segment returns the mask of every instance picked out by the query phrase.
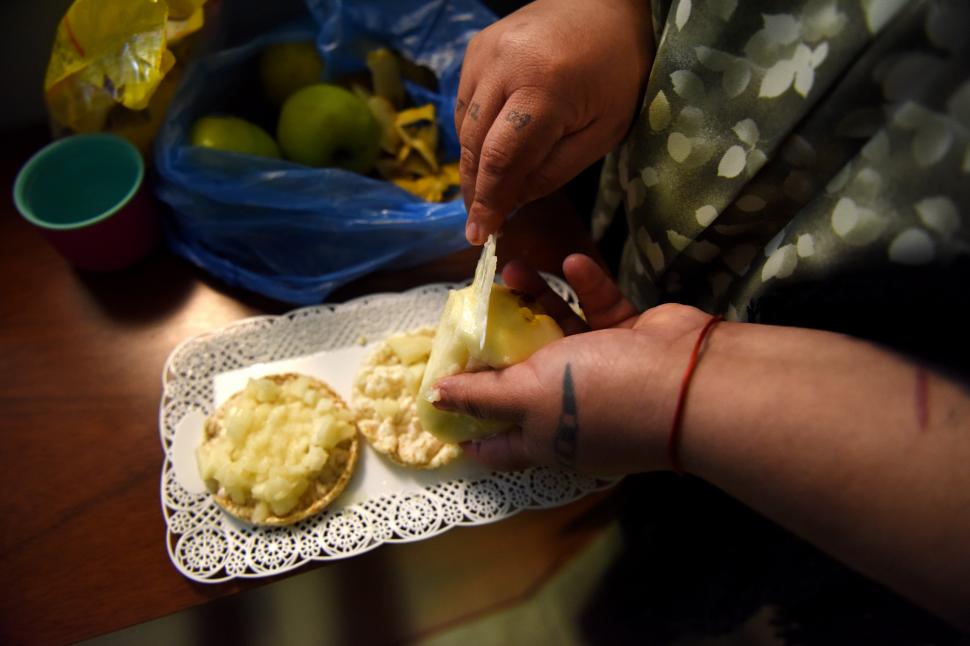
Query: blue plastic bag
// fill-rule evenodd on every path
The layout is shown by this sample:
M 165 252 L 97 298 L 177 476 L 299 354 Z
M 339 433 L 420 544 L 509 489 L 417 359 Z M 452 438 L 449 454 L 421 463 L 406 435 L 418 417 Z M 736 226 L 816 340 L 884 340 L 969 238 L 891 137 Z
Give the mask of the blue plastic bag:
M 473 0 L 306 0 L 314 22 L 279 29 L 244 45 L 201 58 L 189 66 L 156 141 L 157 196 L 173 208 L 166 229 L 172 250 L 226 282 L 293 304 L 320 303 L 336 287 L 377 269 L 417 264 L 465 248 L 464 225 L 466 214 L 461 198 L 445 203 L 428 203 L 387 182 L 337 169 L 315 169 L 283 161 L 186 146 L 189 130 L 197 118 L 217 111 L 259 121 L 260 115 L 246 114 L 242 99 L 229 106 L 226 99 L 252 79 L 262 49 L 273 42 L 314 40 L 325 61 L 327 79 L 365 70 L 365 52 L 383 45 L 434 71 L 440 84 L 436 93 L 414 85 L 406 86 L 414 104 L 435 103 L 441 140 L 447 159 L 457 160 L 459 148 L 452 120 L 464 49 L 471 37 L 494 20 L 493 14 Z

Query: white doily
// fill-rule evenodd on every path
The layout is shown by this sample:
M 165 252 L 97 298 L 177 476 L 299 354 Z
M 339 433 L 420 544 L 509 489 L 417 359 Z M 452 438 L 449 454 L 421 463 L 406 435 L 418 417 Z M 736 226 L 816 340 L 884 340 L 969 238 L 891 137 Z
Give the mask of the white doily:
M 556 507 L 616 482 L 547 468 L 535 468 L 512 473 L 488 472 L 464 459 L 438 471 L 418 471 L 397 467 L 376 454 L 363 441 L 361 459 L 347 490 L 325 512 L 290 527 L 269 529 L 252 526 L 230 517 L 214 503 L 197 474 L 194 456 L 205 417 L 251 376 L 294 369 L 323 378 L 347 400 L 360 361 L 376 343 L 391 333 L 436 324 L 450 289 L 460 285 L 436 284 L 397 294 L 371 295 L 342 304 L 307 307 L 284 315 L 250 318 L 184 342 L 171 353 L 164 367 L 159 426 L 165 457 L 161 477 L 161 505 L 167 528 L 167 548 L 174 565 L 188 578 L 204 583 L 276 575 L 307 563 L 358 555 L 384 543 L 422 540 L 457 526 L 479 525 L 506 518 L 524 509 Z M 545 276 L 555 291 L 576 307 L 576 297 L 566 283 L 552 276 Z

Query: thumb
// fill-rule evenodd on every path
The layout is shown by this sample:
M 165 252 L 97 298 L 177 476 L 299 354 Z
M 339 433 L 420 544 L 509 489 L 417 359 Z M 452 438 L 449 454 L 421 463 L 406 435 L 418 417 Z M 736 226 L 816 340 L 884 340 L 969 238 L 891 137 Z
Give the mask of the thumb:
M 518 470 L 537 464 L 536 460 L 532 458 L 521 428 L 516 427 L 502 433 L 478 440 L 461 443 L 464 453 L 477 462 L 490 469 L 503 471 Z
M 443 410 L 466 414 L 477 418 L 503 421 L 521 425 L 529 409 L 529 402 L 538 387 L 538 380 L 528 361 L 500 370 L 491 370 L 453 375 L 439 380 L 433 385 L 439 395 L 433 406 Z
M 529 411 L 539 399 L 539 381 L 530 363 L 526 361 L 502 370 L 458 374 L 439 380 L 435 385 L 439 397 L 434 405 L 440 409 L 466 414 L 478 418 L 504 421 L 516 425 L 512 429 L 486 438 L 462 443 L 462 447 L 469 457 L 489 468 L 497 470 L 511 470 L 520 469 L 536 463 L 530 454 L 529 445 L 521 428 Z

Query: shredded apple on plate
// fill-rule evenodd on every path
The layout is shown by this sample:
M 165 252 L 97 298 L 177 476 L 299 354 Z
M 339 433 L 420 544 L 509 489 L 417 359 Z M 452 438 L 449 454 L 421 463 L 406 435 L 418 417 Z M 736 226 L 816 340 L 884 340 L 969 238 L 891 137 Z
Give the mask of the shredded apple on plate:
M 327 384 L 307 376 L 289 373 L 250 380 L 244 390 L 236 393 L 205 421 L 203 442 L 195 451 L 200 475 L 219 505 L 236 517 L 260 525 L 284 525 L 297 522 L 321 511 L 344 490 L 353 472 L 358 456 L 357 428 L 348 407 Z

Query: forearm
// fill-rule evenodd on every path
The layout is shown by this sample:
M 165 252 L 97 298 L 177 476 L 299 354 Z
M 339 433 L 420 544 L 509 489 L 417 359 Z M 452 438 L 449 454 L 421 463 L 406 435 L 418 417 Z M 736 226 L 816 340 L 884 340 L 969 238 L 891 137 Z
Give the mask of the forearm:
M 764 326 L 723 323 L 712 333 L 691 385 L 684 420 L 681 458 L 687 470 L 709 481 L 851 565 L 965 626 L 970 628 L 970 400 L 961 388 L 875 346 L 830 333 Z

